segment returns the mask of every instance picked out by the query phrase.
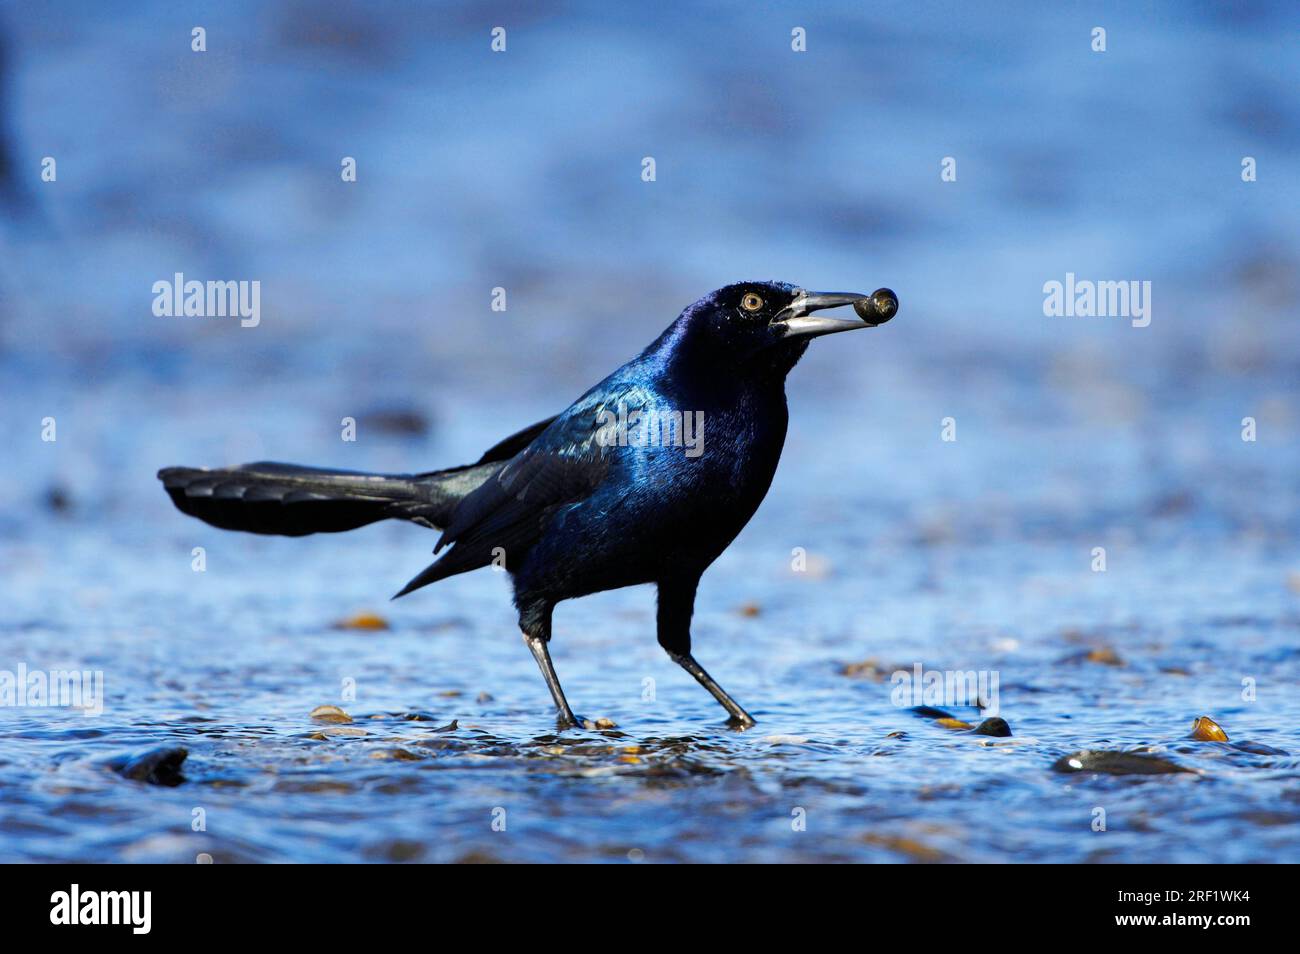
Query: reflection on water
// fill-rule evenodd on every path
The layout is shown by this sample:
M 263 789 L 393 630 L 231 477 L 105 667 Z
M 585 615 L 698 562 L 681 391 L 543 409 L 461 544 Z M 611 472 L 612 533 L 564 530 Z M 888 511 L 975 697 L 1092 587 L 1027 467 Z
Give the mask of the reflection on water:
M 787 15 L 738 5 L 688 28 L 584 14 L 512 13 L 509 53 L 493 60 L 478 7 L 298 9 L 235 4 L 204 10 L 211 46 L 202 59 L 152 14 L 7 10 L 6 147 L 20 169 L 57 155 L 58 183 L 12 182 L 1 267 L 0 670 L 101 670 L 105 712 L 0 707 L 0 858 L 5 860 L 426 861 L 1276 861 L 1300 854 L 1300 418 L 1294 182 L 1276 171 L 1300 138 L 1291 7 L 1226 25 L 1209 9 L 1160 25 L 1109 12 L 1110 52 L 1095 56 L 1074 17 L 1028 8 L 1015 35 L 977 15 L 831 7 L 808 17 L 809 52 L 789 54 Z M 899 292 L 901 315 L 882 329 L 818 342 L 791 378 L 791 438 L 769 501 L 703 581 L 694 625 L 697 657 L 761 722 L 745 734 L 723 728 L 721 709 L 656 646 L 652 591 L 640 587 L 562 605 L 556 616 L 555 665 L 577 710 L 619 728 L 555 735 L 546 690 L 517 635 L 505 577 L 484 570 L 387 605 L 384 599 L 426 562 L 435 536 L 407 524 L 293 541 L 222 533 L 176 514 L 152 477 L 158 467 L 274 458 L 374 470 L 414 470 L 470 460 L 501 436 L 557 410 L 648 341 L 692 298 L 740 276 Z M 1005 737 L 967 731 L 990 713 L 949 706 L 949 724 L 893 704 L 891 673 L 924 669 L 996 673 Z M 154 318 L 150 286 L 174 275 L 262 281 L 262 323 Z M 1043 317 L 1041 287 L 1066 275 L 1153 282 L 1152 323 Z M 1194 719 L 1210 715 L 1229 741 L 1190 741 Z M 357 612 L 379 613 L 390 628 L 336 628 Z M 1260 181 L 1240 182 L 1240 156 L 1259 157 Z M 358 158 L 358 182 L 338 181 L 339 158 Z M 939 182 L 940 158 L 957 157 L 957 182 Z M 357 418 L 359 441 L 339 441 L 341 418 Z M 1187 770 L 1150 774 L 1134 754 Z M 657 157 L 657 182 L 639 179 L 646 154 Z M 506 313 L 488 307 L 495 286 L 509 291 Z

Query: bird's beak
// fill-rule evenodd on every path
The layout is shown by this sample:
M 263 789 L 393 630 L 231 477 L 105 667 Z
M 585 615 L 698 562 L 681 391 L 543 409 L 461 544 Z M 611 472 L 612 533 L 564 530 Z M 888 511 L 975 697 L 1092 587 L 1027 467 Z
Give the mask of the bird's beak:
M 897 309 L 897 301 L 890 292 L 885 299 L 879 291 L 873 295 L 832 292 L 808 292 L 801 289 L 792 302 L 776 316 L 771 326 L 780 330 L 783 338 L 808 338 L 863 328 L 874 327 L 889 320 Z M 812 312 L 852 305 L 856 314 L 841 317 L 813 316 Z

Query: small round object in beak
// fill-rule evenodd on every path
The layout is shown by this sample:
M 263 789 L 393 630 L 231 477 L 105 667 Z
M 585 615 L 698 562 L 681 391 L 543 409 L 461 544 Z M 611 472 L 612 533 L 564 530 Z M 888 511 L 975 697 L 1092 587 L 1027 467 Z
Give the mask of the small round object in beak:
M 863 299 L 853 303 L 854 310 L 861 319 L 873 325 L 878 325 L 887 322 L 896 315 L 899 305 L 896 295 L 888 288 L 877 289 L 868 299 Z

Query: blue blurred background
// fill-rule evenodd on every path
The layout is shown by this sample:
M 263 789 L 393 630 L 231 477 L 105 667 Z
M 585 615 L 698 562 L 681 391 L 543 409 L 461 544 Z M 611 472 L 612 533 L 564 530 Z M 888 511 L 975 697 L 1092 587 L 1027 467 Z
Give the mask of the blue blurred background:
M 152 477 L 158 466 L 277 459 L 371 470 L 419 470 L 471 460 L 498 437 L 555 412 L 653 338 L 689 301 L 735 279 L 780 279 L 819 289 L 895 289 L 903 309 L 888 327 L 818 343 L 790 377 L 791 440 L 767 505 L 705 581 L 696 631 L 701 661 L 786 741 L 731 740 L 720 770 L 752 773 L 758 815 L 787 818 L 791 776 L 863 782 L 860 762 L 900 718 L 883 687 L 845 679 L 836 667 L 864 658 L 1002 670 L 1007 719 L 1039 740 L 961 805 L 899 807 L 908 793 L 986 765 L 939 737 L 856 796 L 841 788 L 826 806 L 857 839 L 849 860 L 899 860 L 919 841 L 960 860 L 1257 860 L 1297 846 L 1296 760 L 1240 765 L 1239 816 L 1224 821 L 1188 788 L 1124 796 L 1172 826 L 1097 847 L 1058 780 L 1016 781 L 1068 747 L 1175 739 L 1196 714 L 1232 715 L 1249 736 L 1283 751 L 1295 741 L 1300 575 L 1300 367 L 1298 10 L 1294 4 L 717 3 L 700 10 L 667 3 L 199 3 L 6 3 L 0 13 L 0 244 L 0 578 L 0 668 L 72 661 L 105 669 L 116 703 L 93 741 L 35 711 L 5 713 L 16 757 L 0 774 L 10 807 L 0 857 L 189 860 L 193 835 L 171 834 L 159 805 L 123 794 L 118 825 L 39 821 L 115 800 L 101 775 L 49 788 L 54 766 L 96 764 L 102 750 L 176 740 L 193 711 L 292 748 L 314 704 L 336 701 L 338 673 L 365 672 L 363 708 L 422 706 L 439 678 L 515 707 L 439 711 L 524 746 L 547 701 L 516 638 L 503 580 L 480 574 L 385 608 L 381 600 L 423 565 L 433 538 L 404 526 L 299 542 L 223 535 L 174 513 Z M 244 839 L 204 842 L 219 860 L 622 857 L 628 844 L 678 860 L 836 859 L 844 838 L 787 845 L 749 830 L 722 849 L 689 848 L 693 825 L 741 824 L 704 789 L 693 816 L 671 803 L 610 809 L 605 824 L 505 847 L 462 832 L 382 832 L 393 799 L 368 801 L 371 829 L 310 830 L 323 809 L 294 790 L 257 808 L 231 803 Z M 560 610 L 556 663 L 579 707 L 664 734 L 695 731 L 715 714 L 668 670 L 651 636 L 651 594 L 631 591 Z M 261 321 L 154 317 L 152 284 L 174 275 L 261 281 Z M 1043 316 L 1043 284 L 1078 277 L 1152 282 L 1152 322 Z M 195 781 L 275 786 L 217 742 L 188 739 Z M 376 605 L 394 625 L 380 644 L 328 633 L 331 619 Z M 499 780 L 516 798 L 590 804 L 592 791 L 535 792 L 529 766 Z M 1078 643 L 1116 648 L 1124 667 L 1059 666 Z M 474 817 L 483 798 L 450 773 L 436 797 Z M 674 687 L 652 716 L 638 705 L 645 672 Z M 815 554 L 816 586 L 788 573 L 792 547 Z M 890 832 L 853 828 L 869 796 Z M 1240 700 L 1243 675 L 1276 688 L 1259 704 Z M 364 757 L 339 755 L 339 784 L 354 785 Z M 208 547 L 210 568 L 200 581 L 188 563 L 193 545 Z M 1108 548 L 1108 572 L 1090 572 L 1093 547 Z M 358 419 L 358 441 L 339 440 L 343 417 Z M 57 160 L 57 182 L 40 180 L 42 158 Z M 506 52 L 489 49 L 494 26 L 506 28 Z M 1242 181 L 1243 156 L 1257 160 L 1258 181 Z M 1244 417 L 1257 419 L 1258 441 L 1240 439 Z M 205 27 L 207 52 L 191 51 L 193 27 Z M 44 417 L 57 420 L 57 442 L 40 440 Z M 357 159 L 357 182 L 339 178 L 346 156 Z M 507 311 L 490 310 L 496 286 L 507 289 Z M 1245 819 L 1263 804 L 1282 818 Z

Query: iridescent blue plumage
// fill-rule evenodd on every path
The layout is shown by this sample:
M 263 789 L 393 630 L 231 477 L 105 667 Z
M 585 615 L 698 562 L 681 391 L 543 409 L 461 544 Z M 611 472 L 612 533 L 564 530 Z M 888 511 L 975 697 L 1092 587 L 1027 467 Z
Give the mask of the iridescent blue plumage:
M 657 638 L 666 651 L 715 696 L 738 726 L 754 722 L 703 670 L 691 655 L 690 622 L 699 578 L 749 521 L 771 485 L 788 428 L 784 381 L 814 336 L 872 326 L 871 319 L 814 317 L 819 310 L 853 304 L 860 314 L 876 315 L 871 295 L 808 292 L 781 282 L 749 282 L 723 287 L 692 304 L 648 347 L 557 415 L 498 443 L 474 465 L 407 477 L 332 473 L 283 465 L 255 465 L 223 471 L 166 470 L 160 475 L 179 508 L 221 526 L 276 534 L 346 529 L 393 516 L 444 529 L 434 551 L 443 555 L 403 588 L 399 596 L 449 576 L 494 563 L 511 573 L 521 628 L 567 725 L 577 722 L 560 688 L 548 653 L 553 608 L 563 600 L 644 582 L 658 585 Z

